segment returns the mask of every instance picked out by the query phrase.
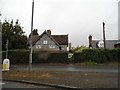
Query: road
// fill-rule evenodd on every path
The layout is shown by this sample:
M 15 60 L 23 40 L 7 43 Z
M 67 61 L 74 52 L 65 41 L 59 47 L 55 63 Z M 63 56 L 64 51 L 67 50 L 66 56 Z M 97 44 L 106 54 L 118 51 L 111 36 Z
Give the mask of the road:
M 39 71 L 73 71 L 77 72 L 75 71 L 80 72 L 109 72 L 107 73 L 111 72 L 114 73 L 118 73 L 118 67 L 116 66 L 112 67 L 112 66 L 107 67 L 109 66 L 88 66 L 90 67 L 76 66 L 71 64 L 65 65 L 48 65 L 44 64 L 46 65 L 42 64 L 33 64 L 32 69 L 32 70 Z M 11 70 L 23 70 L 21 71 L 25 70 L 29 70 L 29 65 L 12 65 L 11 68 Z
M 80 73 L 83 72 L 95 72 L 96 74 L 95 75 L 99 76 L 97 77 L 95 77 L 95 78 L 90 75 L 87 76 L 89 76 L 88 78 L 93 81 L 100 81 L 100 83 L 98 85 L 101 83 L 102 84 L 104 85 L 105 84 L 106 87 L 106 83 L 108 85 L 114 86 L 112 87 L 116 86 L 115 87 L 118 85 L 118 67 L 117 65 L 111 66 L 102 65 L 96 66 L 78 66 L 70 64 L 66 65 L 55 65 L 51 64 L 53 65 L 47 64 L 33 64 L 32 69 L 32 70 L 37 71 L 72 71 L 72 73 L 77 72 L 77 73 L 80 72 Z M 45 88 L 45 86 L 40 86 L 25 84 L 21 85 L 20 83 L 15 83 L 14 85 L 14 82 L 5 82 L 5 84 L 3 84 L 3 87 L 6 88 L 20 88 L 18 87 L 23 88 Z M 19 70 L 21 71 L 25 71 L 23 70 L 28 71 L 29 69 L 29 65 L 21 64 L 22 65 L 18 64 L 20 65 L 11 65 L 11 66 L 10 70 L 13 71 Z M 100 77 L 99 74 L 99 73 L 97 73 L 96 72 L 100 72 L 100 73 Z M 102 72 L 108 72 L 106 73 L 101 73 Z M 103 84 L 102 82 L 104 82 L 104 81 L 106 82 Z M 89 84 L 92 85 L 92 84 L 93 83 Z M 53 89 L 56 90 L 58 89 Z M 94 76 L 94 74 L 92 75 Z M 79 78 L 79 75 L 78 76 Z M 101 76 L 102 75 L 104 76 Z M 69 79 L 68 80 L 69 82 Z M 108 84 L 109 83 L 111 84 Z M 114 85 L 113 84 L 114 82 Z

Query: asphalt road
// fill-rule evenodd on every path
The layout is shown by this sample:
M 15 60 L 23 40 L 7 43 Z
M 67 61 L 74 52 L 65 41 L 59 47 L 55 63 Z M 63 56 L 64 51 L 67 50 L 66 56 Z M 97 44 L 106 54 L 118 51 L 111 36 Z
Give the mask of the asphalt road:
M 48 65 L 44 64 L 46 65 L 42 64 L 33 64 L 32 66 L 32 70 L 39 71 L 73 71 L 77 72 L 75 71 L 80 72 L 78 71 L 83 72 L 109 72 L 118 73 L 118 68 L 116 65 L 115 67 L 109 66 L 88 66 L 90 67 L 76 66 L 71 64 L 65 65 Z M 10 70 L 23 70 L 21 71 L 25 70 L 29 70 L 29 65 L 23 65 L 25 64 L 21 65 L 12 65 Z

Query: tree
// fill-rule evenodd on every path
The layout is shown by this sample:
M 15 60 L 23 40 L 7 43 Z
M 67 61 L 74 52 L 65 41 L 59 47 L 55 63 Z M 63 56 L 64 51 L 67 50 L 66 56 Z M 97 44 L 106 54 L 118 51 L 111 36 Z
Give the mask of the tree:
M 33 30 L 33 35 L 38 35 L 38 30 L 36 29 Z
M 17 22 L 16 20 L 15 25 L 12 30 L 14 31 L 12 32 L 16 35 L 18 35 L 22 36 L 25 32 L 24 33 L 21 27 L 18 22 L 19 20 L 17 18 Z
M 12 30 L 13 26 L 13 25 L 12 21 L 10 24 L 7 20 L 5 20 L 2 25 L 2 48 L 4 51 L 6 47 L 6 43 L 8 39 L 9 41 L 9 48 L 11 48 L 11 45 L 13 41 L 12 42 L 13 38 L 12 40 L 13 36 Z
M 32 32 L 32 35 L 38 35 L 38 29 L 34 29 Z M 31 34 L 30 32 L 29 37 L 30 39 Z
M 6 45 L 6 41 L 9 40 L 9 49 L 22 49 L 20 48 L 24 49 L 22 48 L 27 48 L 27 36 L 25 36 L 23 30 L 22 31 L 23 27 L 22 29 L 20 25 L 18 22 L 19 21 L 17 18 L 17 22 L 16 20 L 15 25 L 13 25 L 13 20 L 10 22 L 6 20 L 3 22 L 2 27 L 2 49 L 5 50 Z
M 71 51 L 74 52 L 80 52 L 88 47 L 85 46 L 79 46 L 75 48 Z

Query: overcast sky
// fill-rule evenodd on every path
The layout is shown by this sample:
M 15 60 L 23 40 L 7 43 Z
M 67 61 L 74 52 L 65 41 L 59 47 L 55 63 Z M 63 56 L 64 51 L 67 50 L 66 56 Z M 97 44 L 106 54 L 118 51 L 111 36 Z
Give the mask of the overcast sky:
M 69 36 L 69 40 L 72 44 L 72 46 L 84 45 L 88 46 L 88 36 L 91 34 L 93 37 L 93 39 L 101 40 L 102 38 L 102 22 L 105 22 L 106 24 L 106 39 L 118 39 L 118 1 L 120 0 L 33 0 L 35 1 L 34 18 L 34 23 L 33 27 L 34 29 L 38 29 L 38 33 L 41 34 L 44 30 L 49 29 L 53 30 L 52 31 L 52 34 L 68 34 Z M 19 19 L 19 23 L 20 22 L 22 27 L 24 27 L 23 30 L 27 33 L 24 33 L 28 36 L 30 32 L 31 24 L 31 16 L 32 0 L 0 0 L 0 11 L 2 14 L 2 16 L 0 16 L 1 21 L 4 21 L 6 17 L 9 20 L 14 20 Z

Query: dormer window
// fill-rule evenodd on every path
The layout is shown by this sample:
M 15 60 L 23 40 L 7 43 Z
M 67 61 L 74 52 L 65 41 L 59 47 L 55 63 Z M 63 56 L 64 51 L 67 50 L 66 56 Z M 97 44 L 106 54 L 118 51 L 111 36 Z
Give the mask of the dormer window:
M 43 44 L 47 44 L 47 40 L 45 40 L 44 39 Z

